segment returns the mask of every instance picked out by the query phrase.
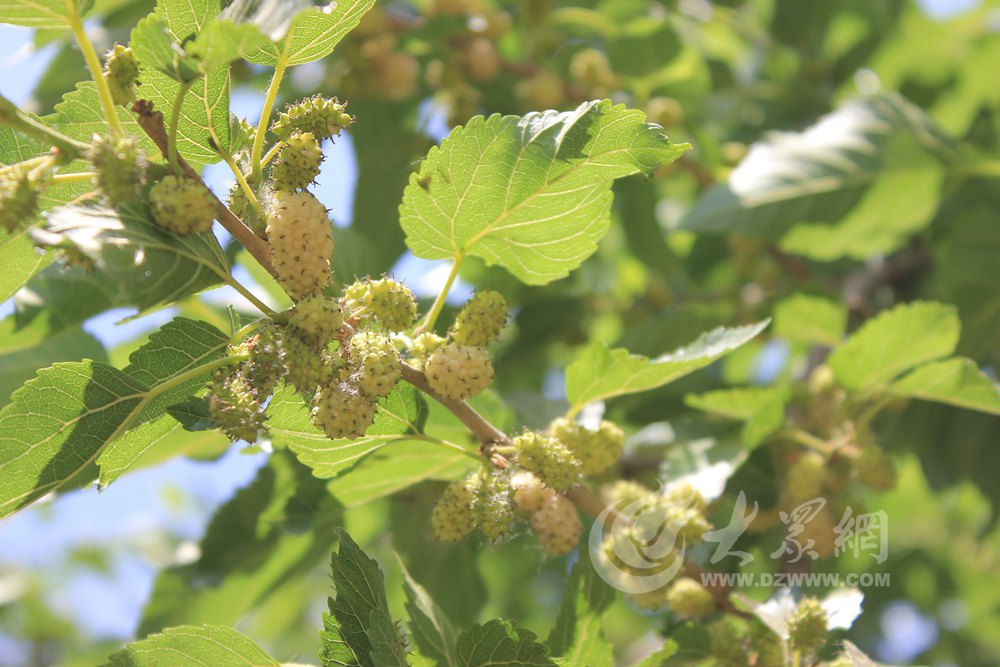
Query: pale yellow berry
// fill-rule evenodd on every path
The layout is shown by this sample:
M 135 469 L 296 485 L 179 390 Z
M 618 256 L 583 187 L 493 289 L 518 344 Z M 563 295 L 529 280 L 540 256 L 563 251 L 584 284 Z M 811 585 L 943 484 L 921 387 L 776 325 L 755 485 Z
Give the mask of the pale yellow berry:
M 566 554 L 576 549 L 582 530 L 582 524 L 576 509 L 572 502 L 562 495 L 553 494 L 531 518 L 532 527 L 538 538 L 540 544 L 545 552 L 550 555 L 557 556 Z
M 425 374 L 432 389 L 443 397 L 454 399 L 466 399 L 479 394 L 492 382 L 494 375 L 492 364 L 486 351 L 482 348 L 450 344 L 442 347 L 432 353 L 425 362 Z
M 271 247 L 273 264 L 279 283 L 296 302 L 317 293 L 330 281 L 330 259 L 334 245 L 331 223 L 326 208 L 309 192 L 297 192 L 279 195 L 275 200 L 269 212 L 267 227 L 267 236 Z
M 671 609 L 682 619 L 698 619 L 709 615 L 715 608 L 715 600 L 711 592 L 694 579 L 687 577 L 683 577 L 673 582 L 666 593 L 666 600 Z

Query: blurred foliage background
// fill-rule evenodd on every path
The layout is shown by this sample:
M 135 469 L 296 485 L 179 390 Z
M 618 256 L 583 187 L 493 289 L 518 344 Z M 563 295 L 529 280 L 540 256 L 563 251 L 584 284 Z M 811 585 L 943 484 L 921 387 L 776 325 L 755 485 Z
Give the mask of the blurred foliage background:
M 604 96 L 643 109 L 677 142 L 691 142 L 695 149 L 654 176 L 615 183 L 615 224 L 596 255 L 569 277 L 544 287 L 525 287 L 501 270 L 467 259 L 460 276 L 465 285 L 500 289 L 518 309 L 500 349 L 496 388 L 516 414 L 492 407 L 500 422 L 540 427 L 564 409 L 560 373 L 583 343 L 599 339 L 650 356 L 674 349 L 710 327 L 761 320 L 792 295 L 811 293 L 845 305 L 849 330 L 893 304 L 927 298 L 956 305 L 963 324 L 959 352 L 991 370 L 1000 362 L 1000 84 L 1000 3 L 994 1 L 820 0 L 601 0 L 596 2 L 444 0 L 379 3 L 329 58 L 294 70 L 280 92 L 285 101 L 317 92 L 347 100 L 358 119 L 327 165 L 340 206 L 335 271 L 342 280 L 394 271 L 417 284 L 435 268 L 407 259 L 397 211 L 403 188 L 429 146 L 473 115 L 573 108 L 583 101 Z M 16 557 L 16 548 L 0 549 L 0 665 L 95 664 L 125 637 L 183 623 L 234 624 L 278 655 L 313 659 L 334 525 L 344 525 L 386 565 L 391 605 L 402 607 L 394 550 L 454 619 L 512 617 L 544 636 L 555 616 L 566 566 L 522 539 L 496 547 L 434 544 L 426 520 L 443 483 L 431 480 L 392 495 L 356 490 L 393 474 L 389 467 L 363 466 L 328 484 L 283 453 L 257 454 L 257 476 L 218 507 L 191 497 L 182 478 L 169 488 L 164 510 L 201 519 L 183 529 L 138 531 L 112 544 L 81 541 L 54 565 Z M 880 661 L 967 666 L 1000 664 L 1000 529 L 1000 417 L 914 401 L 889 407 L 875 423 L 879 443 L 899 457 L 899 482 L 889 493 L 864 492 L 863 500 L 891 516 L 888 562 L 837 562 L 838 568 L 891 572 L 892 587 L 866 590 L 865 611 L 847 636 Z M 683 397 L 730 385 L 799 383 L 822 361 L 826 347 L 774 329 L 711 369 L 656 391 L 613 401 L 608 413 L 635 433 L 650 423 L 669 422 L 673 437 L 636 437 L 622 467 L 625 475 L 653 480 L 663 455 L 699 438 L 739 440 L 730 423 L 691 419 Z M 0 325 L 0 399 L 53 360 L 106 357 L 119 364 L 143 337 L 103 345 L 82 326 L 117 305 L 113 292 L 71 270 L 49 266 L 13 298 Z M 66 609 L 66 590 L 76 590 L 99 615 L 103 588 L 125 581 L 120 559 L 160 570 L 138 625 L 108 636 L 85 629 Z M 36 31 L 33 42 L 56 51 L 32 93 L 31 110 L 47 114 L 85 74 L 81 55 L 62 31 Z M 670 623 L 618 600 L 606 625 L 623 665 L 650 651 Z M 134 23 L 154 7 L 148 1 L 99 0 L 94 30 L 100 49 L 126 40 Z M 776 502 L 773 454 L 756 449 L 728 485 L 772 505 Z M 233 68 L 234 99 L 259 99 L 270 73 L 246 64 Z M 186 435 L 182 451 L 210 461 L 227 449 L 223 437 L 209 431 Z M 224 324 L 217 299 L 199 298 L 181 304 L 179 311 Z M 90 491 L 67 494 L 50 507 L 33 508 L 32 531 L 63 530 L 44 516 Z M 241 255 L 240 264 L 280 303 L 279 291 Z M 31 531 L 0 524 L 0 541 L 31 539 Z M 725 523 L 732 505 L 721 504 L 716 522 Z M 758 553 L 773 551 L 774 537 L 763 539 Z M 213 472 L 235 487 L 220 462 Z M 100 583 L 73 587 L 84 577 Z

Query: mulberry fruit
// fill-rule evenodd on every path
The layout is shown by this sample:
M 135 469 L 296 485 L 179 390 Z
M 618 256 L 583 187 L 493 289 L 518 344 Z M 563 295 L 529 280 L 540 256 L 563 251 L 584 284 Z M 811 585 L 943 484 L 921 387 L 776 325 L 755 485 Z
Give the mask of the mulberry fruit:
M 486 351 L 481 348 L 450 344 L 442 347 L 431 354 L 425 364 L 425 371 L 429 384 L 434 391 L 447 398 L 456 399 L 466 399 L 479 394 L 492 382 L 494 374 L 491 362 Z
M 614 465 L 620 457 L 624 448 L 625 434 L 618 426 L 608 421 L 602 421 L 597 430 L 591 430 L 570 419 L 561 418 L 554 421 L 549 428 L 550 434 L 570 448 L 581 464 L 581 470 L 584 475 L 592 475 L 600 473 Z
M 447 341 L 446 339 L 433 333 L 427 332 L 421 334 L 414 339 L 411 346 L 410 352 L 412 359 L 412 364 L 419 369 L 423 368 L 427 358 L 435 351 L 445 345 Z
M 788 469 L 786 489 L 793 502 L 801 502 L 815 498 L 821 494 L 824 480 L 826 459 L 819 452 L 809 451 L 801 455 Z
M 549 555 L 556 556 L 567 554 L 576 548 L 582 531 L 582 524 L 576 509 L 572 502 L 562 495 L 553 494 L 531 518 L 531 525 L 538 538 L 543 550 Z
M 372 398 L 345 383 L 329 386 L 320 387 L 313 399 L 313 420 L 316 426 L 321 429 L 332 439 L 361 437 L 375 419 L 377 406 Z
M 271 175 L 274 189 L 281 192 L 290 192 L 306 187 L 314 181 L 320 170 L 320 165 L 324 157 L 319 143 L 314 135 L 309 132 L 294 132 L 278 151 L 277 158 L 271 169 Z
M 0 226 L 8 232 L 12 232 L 31 219 L 36 214 L 38 206 L 38 191 L 36 185 L 30 180 L 26 171 L 16 166 L 0 170 Z
M 289 323 L 299 331 L 304 338 L 317 346 L 325 347 L 332 341 L 343 324 L 343 318 L 338 300 L 329 298 L 322 295 L 316 295 L 304 299 L 297 303 L 289 318 Z
M 514 475 L 511 481 L 514 492 L 514 498 L 517 511 L 523 515 L 529 516 L 539 511 L 544 505 L 555 493 L 552 489 L 543 485 L 535 476 L 528 472 L 523 471 Z
M 792 650 L 804 655 L 813 655 L 825 645 L 827 637 L 827 614 L 818 599 L 809 597 L 802 599 L 788 621 L 789 645 Z
M 448 487 L 433 509 L 431 520 L 434 535 L 437 540 L 447 542 L 455 542 L 459 541 L 471 532 L 475 526 L 475 522 L 473 506 L 476 499 L 476 486 L 473 478 L 455 482 Z
M 309 132 L 318 140 L 323 140 L 339 134 L 342 129 L 348 127 L 354 122 L 354 118 L 345 112 L 346 106 L 334 98 L 330 99 L 317 95 L 288 106 L 278 117 L 272 125 L 271 130 L 282 140 L 288 140 L 294 132 Z
M 580 476 L 580 465 L 569 449 L 559 441 L 542 434 L 533 432 L 526 432 L 514 439 L 513 444 L 517 452 L 517 462 L 524 469 L 534 474 L 546 485 L 557 491 L 564 491 L 577 482 Z
M 678 617 L 686 620 L 703 618 L 715 610 L 715 601 L 712 593 L 694 579 L 688 577 L 684 577 L 675 581 L 666 592 L 666 602 Z
M 897 475 L 894 459 L 885 450 L 875 445 L 869 444 L 864 446 L 856 461 L 856 468 L 859 481 L 863 484 L 878 491 L 887 491 L 896 487 Z
M 280 284 L 293 299 L 298 301 L 317 293 L 327 284 L 331 276 L 330 259 L 334 245 L 331 223 L 324 206 L 309 192 L 295 192 L 277 197 L 270 211 L 267 226 L 267 235 L 272 251 L 273 264 Z
M 452 331 L 452 336 L 455 342 L 459 344 L 477 347 L 485 347 L 497 339 L 507 322 L 507 302 L 498 292 L 486 290 L 475 294 L 458 313 Z
M 358 386 L 366 393 L 372 396 L 384 396 L 389 394 L 400 379 L 401 367 L 397 351 L 390 338 L 386 335 L 371 331 L 357 333 L 350 341 L 350 356 L 356 370 Z
M 265 412 L 257 397 L 256 393 L 244 376 L 238 372 L 227 375 L 219 373 L 214 377 L 207 394 L 208 409 L 212 420 L 232 441 L 243 440 L 249 443 L 256 442 L 259 433 L 264 427 Z
M 129 137 L 104 136 L 95 138 L 88 155 L 94 171 L 94 185 L 108 200 L 114 206 L 137 199 L 138 191 L 145 178 L 145 160 L 139 153 L 136 139 Z M 214 200 L 211 210 L 214 216 Z
M 111 93 L 114 103 L 118 105 L 127 105 L 135 100 L 135 89 L 139 82 L 139 64 L 132 50 L 128 47 L 117 44 L 106 54 L 103 74 Z
M 216 202 L 209 190 L 201 183 L 193 179 L 168 175 L 151 188 L 149 198 L 152 215 L 157 224 L 164 229 L 180 236 L 210 231 L 216 211 Z
M 402 331 L 411 327 L 416 317 L 417 304 L 412 293 L 402 282 L 384 277 L 377 280 L 363 280 L 353 283 L 344 290 L 345 309 L 363 321 L 375 320 L 389 331 Z

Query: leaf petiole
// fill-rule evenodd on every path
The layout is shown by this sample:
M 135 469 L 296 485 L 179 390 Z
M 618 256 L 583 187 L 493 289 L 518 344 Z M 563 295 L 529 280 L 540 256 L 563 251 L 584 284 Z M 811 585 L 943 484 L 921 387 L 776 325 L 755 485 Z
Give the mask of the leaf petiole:
M 252 176 L 255 182 L 259 182 L 261 178 L 262 168 L 261 156 L 263 151 L 263 145 L 273 108 L 284 72 L 286 68 L 286 61 L 284 53 L 278 58 L 271 81 L 268 88 L 254 140 L 251 153 Z M 291 40 L 289 34 L 286 38 L 286 49 Z
M 122 131 L 115 104 L 108 84 L 104 77 L 102 67 L 93 45 L 88 36 L 74 0 L 65 0 L 65 4 L 70 28 L 78 44 L 96 86 L 103 110 L 113 134 L 121 135 Z
M 167 135 L 168 145 L 168 162 L 175 173 L 181 174 L 182 170 L 178 162 L 177 141 L 177 136 L 180 114 L 184 98 L 190 89 L 193 82 L 189 81 L 181 82 L 174 102 L 174 106 L 171 113 Z
M 458 275 L 461 264 L 464 258 L 464 253 L 456 253 L 454 261 L 446 281 L 427 314 L 424 321 L 417 330 L 417 333 L 428 331 L 432 331 L 437 319 L 441 312 L 451 288 Z

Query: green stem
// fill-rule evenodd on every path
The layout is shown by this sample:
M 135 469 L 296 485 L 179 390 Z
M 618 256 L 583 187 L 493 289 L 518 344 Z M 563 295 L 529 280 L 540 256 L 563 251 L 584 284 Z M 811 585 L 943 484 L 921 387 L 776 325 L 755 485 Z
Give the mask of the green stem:
M 64 155 L 64 162 L 68 162 L 75 158 L 81 153 L 89 149 L 89 145 L 71 138 L 46 125 L 20 109 L 8 99 L 0 95 L 0 122 L 23 134 L 37 138 L 59 149 Z
M 261 161 L 260 166 L 261 171 L 275 157 L 283 144 L 284 143 L 279 141 L 264 155 Z
M 878 414 L 883 409 L 897 397 L 890 394 L 884 394 L 873 401 L 856 420 L 856 427 L 861 428 L 867 426 Z
M 278 58 L 272 78 L 267 91 L 252 149 L 250 161 L 252 166 L 252 174 L 255 182 L 260 182 L 262 170 L 261 161 L 264 139 L 270 122 L 270 118 L 284 72 L 286 68 L 285 55 L 284 53 Z M 286 38 L 286 44 L 292 40 L 289 34 Z
M 780 436 L 824 454 L 829 454 L 831 449 L 830 445 L 825 441 L 807 432 L 800 429 L 788 429 L 780 432 Z
M 168 142 L 168 162 L 175 173 L 180 174 L 182 173 L 178 160 L 177 145 L 177 134 L 181 109 L 183 101 L 193 82 L 182 82 L 175 97 L 174 106 L 171 112 L 167 136 Z
M 266 219 L 266 215 L 252 188 L 232 156 L 224 152 L 219 152 L 222 158 L 230 168 L 236 179 L 251 205 L 260 217 L 262 219 Z
M 233 333 L 230 339 L 230 344 L 237 344 L 255 330 L 263 325 L 267 320 L 267 318 L 262 318 L 249 323 Z
M 403 436 L 403 439 L 410 440 L 417 440 L 426 442 L 448 449 L 458 452 L 477 461 L 481 460 L 479 454 L 457 444 L 430 436 L 424 434 L 422 435 L 413 435 Z
M 225 274 L 224 279 L 226 283 L 235 289 L 241 295 L 249 301 L 263 313 L 269 317 L 274 318 L 278 315 L 275 311 L 265 304 L 230 274 Z
M 422 325 L 419 327 L 418 332 L 433 331 L 436 321 L 442 310 L 451 288 L 458 275 L 459 269 L 464 257 L 463 253 L 457 253 L 454 260 L 451 270 L 441 291 L 436 298 L 431 308 L 428 312 Z
M 94 176 L 94 172 L 88 172 L 80 172 L 61 174 L 63 173 L 57 173 L 51 177 L 51 181 L 53 184 L 83 182 L 92 180 Z
M 103 69 L 92 43 L 86 33 L 81 16 L 77 10 L 75 0 L 65 0 L 65 4 L 70 28 L 81 50 L 82 54 L 97 88 L 102 107 L 113 134 L 121 135 L 122 131 L 114 101 L 108 84 L 103 75 Z

